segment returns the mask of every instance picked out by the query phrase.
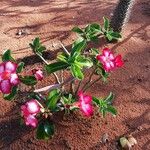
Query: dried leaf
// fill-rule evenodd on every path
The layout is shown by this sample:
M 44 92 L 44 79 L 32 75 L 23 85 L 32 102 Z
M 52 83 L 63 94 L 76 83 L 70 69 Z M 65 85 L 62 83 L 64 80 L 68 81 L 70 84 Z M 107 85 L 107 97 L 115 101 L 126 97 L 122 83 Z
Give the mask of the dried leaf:
M 130 150 L 132 146 L 131 145 L 127 139 L 128 138 L 122 137 L 120 139 L 120 143 L 121 147 L 127 150 Z
M 136 143 L 137 145 L 137 140 L 131 135 L 130 134 L 127 138 L 131 146 L 135 145 Z

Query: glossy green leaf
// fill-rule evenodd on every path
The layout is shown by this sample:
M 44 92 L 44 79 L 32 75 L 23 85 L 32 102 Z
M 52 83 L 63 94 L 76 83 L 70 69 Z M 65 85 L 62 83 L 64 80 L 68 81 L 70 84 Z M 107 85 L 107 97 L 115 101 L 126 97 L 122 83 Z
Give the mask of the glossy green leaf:
M 18 64 L 17 71 L 15 72 L 19 73 L 22 72 L 23 69 L 25 64 L 23 63 L 25 62 L 21 62 Z
M 83 34 L 84 33 L 83 30 L 78 27 L 75 27 L 71 30 L 74 32 L 78 33 L 79 34 Z
M 107 32 L 106 37 L 109 41 L 112 41 L 113 39 L 113 37 L 108 33 Z
M 33 76 L 23 76 L 25 77 L 19 76 L 20 81 L 26 85 L 32 86 L 38 83 L 37 82 L 37 81 L 35 77 Z
M 73 76 L 80 80 L 81 80 L 85 77 L 84 76 L 80 67 L 75 64 L 71 65 L 71 71 Z
M 110 27 L 110 23 L 108 19 L 109 18 L 103 17 L 104 23 L 104 28 L 106 32 L 108 31 Z
M 121 34 L 119 32 L 115 32 L 111 31 L 113 32 L 109 32 L 107 33 L 111 35 L 113 39 L 117 39 L 122 38 Z
M 117 115 L 117 111 L 113 106 L 109 105 L 107 108 L 107 112 L 109 112 L 113 115 Z
M 68 63 L 68 55 L 67 55 L 63 53 L 61 55 L 60 53 L 57 57 L 58 60 L 61 61 Z
M 5 100 L 9 100 L 10 101 L 14 99 L 17 93 L 18 89 L 17 85 L 16 87 L 15 85 L 13 88 L 12 86 L 11 93 L 9 94 L 4 94 L 4 96 L 3 96 Z
M 15 59 L 11 56 L 11 50 L 7 50 L 3 53 L 2 58 L 2 60 L 3 62 L 8 61 L 14 61 L 15 63 Z
M 93 62 L 88 58 L 82 57 L 84 56 L 79 56 L 75 61 L 75 63 L 82 67 L 89 67 L 89 68 L 93 66 Z
M 64 62 L 60 61 L 61 62 L 56 62 L 45 66 L 46 71 L 50 74 L 51 73 L 61 70 L 65 69 L 70 66 L 68 65 L 70 64 L 68 64 Z
M 98 105 L 100 104 L 100 100 L 95 97 L 92 98 L 92 99 L 95 104 Z
M 75 55 L 73 54 L 76 53 L 77 53 L 79 56 L 81 52 L 86 46 L 86 42 L 87 41 L 83 40 L 82 41 L 78 43 L 79 42 L 74 42 L 73 47 L 71 52 L 71 56 Z
M 50 137 L 51 139 L 54 134 L 54 130 L 55 128 L 53 123 L 46 120 L 47 121 L 44 121 L 40 123 L 39 124 L 37 128 L 36 134 L 36 138 L 39 139 L 41 139 L 48 140 Z
M 48 108 L 53 111 L 54 111 L 57 105 L 58 100 L 60 100 L 60 91 L 57 89 L 53 89 L 55 90 L 50 91 L 47 98 L 47 104 L 46 102 L 47 108 Z
M 111 92 L 110 93 L 105 99 L 105 101 L 108 103 L 106 104 L 111 104 L 114 98 L 114 94 Z

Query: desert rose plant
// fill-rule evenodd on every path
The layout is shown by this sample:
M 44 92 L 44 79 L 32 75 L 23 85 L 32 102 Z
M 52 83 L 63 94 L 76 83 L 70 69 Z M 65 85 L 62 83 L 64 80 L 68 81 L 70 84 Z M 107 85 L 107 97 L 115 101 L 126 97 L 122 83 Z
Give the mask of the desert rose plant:
M 54 119 L 53 115 L 58 112 L 61 112 L 65 114 L 69 114 L 74 111 L 81 111 L 82 114 L 87 117 L 94 115 L 94 107 L 98 107 L 98 111 L 102 113 L 102 116 L 105 116 L 107 112 L 116 115 L 117 113 L 116 109 L 112 106 L 112 102 L 114 95 L 111 91 L 106 97 L 102 98 L 98 98 L 94 96 L 87 92 L 88 89 L 101 79 L 105 83 L 110 74 L 118 68 L 123 66 L 123 61 L 121 55 L 116 55 L 112 50 L 107 47 L 99 50 L 94 48 L 88 49 L 88 43 L 92 41 L 96 41 L 103 36 L 110 41 L 117 40 L 121 37 L 120 33 L 114 32 L 110 27 L 108 18 L 104 18 L 104 23 L 103 27 L 96 23 L 89 25 L 83 29 L 81 29 L 78 27 L 74 27 L 73 31 L 78 33 L 79 37 L 72 45 L 71 49 L 67 50 L 62 43 L 60 43 L 64 52 L 58 53 L 57 58 L 53 63 L 50 63 L 45 60 L 43 56 L 43 52 L 47 49 L 40 42 L 39 38 L 35 38 L 31 44 L 30 42 L 30 46 L 34 54 L 42 60 L 44 64 L 44 68 L 39 68 L 31 69 L 31 74 L 25 75 L 22 73 L 24 68 L 24 62 L 17 63 L 15 59 L 11 56 L 11 52 L 12 51 L 8 50 L 4 52 L 2 57 L 2 61 L 0 65 L 0 89 L 3 94 L 4 99 L 11 101 L 11 100 L 15 99 L 17 100 L 16 96 L 21 90 L 21 85 L 22 83 L 30 87 L 26 101 L 21 104 L 20 113 L 25 124 L 32 127 L 37 129 L 36 132 L 36 137 L 39 139 L 48 139 L 52 137 L 54 133 L 55 127 L 53 120 Z M 44 79 L 45 72 L 49 75 L 53 75 L 57 81 L 54 84 L 36 89 L 36 84 Z M 68 73 L 67 77 L 66 78 L 65 73 Z M 58 73 L 61 74 L 59 77 Z

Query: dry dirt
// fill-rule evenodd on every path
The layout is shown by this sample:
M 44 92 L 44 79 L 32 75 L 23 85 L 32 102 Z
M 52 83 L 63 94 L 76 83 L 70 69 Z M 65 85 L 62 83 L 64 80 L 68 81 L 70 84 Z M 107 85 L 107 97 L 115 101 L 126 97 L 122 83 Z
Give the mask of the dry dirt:
M 14 103 L 7 102 L 0 98 L 0 149 L 5 150 L 87 150 L 116 150 L 117 141 L 120 136 L 132 133 L 139 143 L 133 147 L 133 150 L 150 150 L 150 3 L 146 0 L 136 0 L 129 22 L 124 28 L 123 33 L 123 40 L 116 44 L 107 44 L 111 48 L 122 54 L 125 61 L 124 67 L 115 71 L 112 75 L 107 85 L 103 85 L 100 81 L 88 92 L 97 96 L 105 96 L 109 91 L 113 91 L 116 95 L 114 103 L 118 111 L 118 114 L 115 118 L 109 115 L 104 119 L 97 115 L 89 119 L 83 117 L 79 114 L 74 114 L 67 118 L 62 119 L 62 117 L 56 116 L 56 134 L 52 140 L 44 141 L 37 141 L 34 136 L 34 130 L 28 127 L 20 126 L 19 123 L 19 106 Z M 39 36 L 44 44 L 46 45 L 49 51 L 46 57 L 50 60 L 54 59 L 59 48 L 58 41 L 61 40 L 68 47 L 77 36 L 70 31 L 75 24 L 83 28 L 87 24 L 93 22 L 102 22 L 102 17 L 105 16 L 110 17 L 111 14 L 116 5 L 117 0 L 45 0 L 0 0 L 0 46 L 1 54 L 4 49 L 11 49 L 15 58 L 22 59 L 27 63 L 26 68 L 28 69 L 42 64 L 36 59 L 29 48 L 28 44 L 34 37 Z M 107 133 L 109 137 L 109 142 L 106 144 L 101 144 L 101 138 L 104 133 Z M 44 84 L 48 85 L 52 79 L 45 77 L 47 78 L 36 86 L 41 88 Z M 100 41 L 99 48 L 105 47 L 106 43 Z M 16 34 L 21 30 L 25 33 L 21 35 Z M 26 87 L 21 87 L 25 90 L 26 90 Z

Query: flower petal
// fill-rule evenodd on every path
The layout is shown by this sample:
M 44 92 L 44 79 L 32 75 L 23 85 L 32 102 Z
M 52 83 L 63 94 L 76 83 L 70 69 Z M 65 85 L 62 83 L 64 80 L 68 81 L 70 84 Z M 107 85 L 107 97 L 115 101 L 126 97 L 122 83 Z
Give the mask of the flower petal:
M 37 101 L 33 99 L 34 100 L 31 100 L 28 102 L 26 104 L 28 112 L 32 114 L 36 114 L 40 112 L 40 107 Z
M 115 63 L 117 67 L 120 67 L 124 64 L 122 60 L 122 56 L 121 55 L 117 55 L 115 58 Z
M 26 117 L 25 120 L 26 125 L 29 125 L 33 127 L 36 127 L 38 123 L 38 120 L 34 117 L 36 116 L 30 115 Z
M 16 72 L 17 66 L 17 64 L 9 61 L 5 63 L 5 71 L 8 71 L 13 73 Z
M 11 84 L 9 80 L 3 80 L 2 82 L 1 80 L 0 86 L 0 90 L 1 90 L 3 94 L 9 94 L 11 91 Z
M 0 73 L 4 72 L 5 68 L 4 63 L 1 63 L 0 66 Z
M 14 74 L 11 74 L 10 80 L 11 84 L 16 85 L 20 84 L 19 83 L 19 79 L 17 74 L 16 73 L 12 73 Z

